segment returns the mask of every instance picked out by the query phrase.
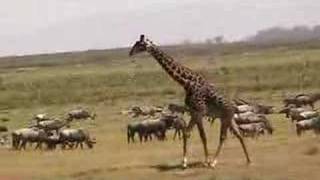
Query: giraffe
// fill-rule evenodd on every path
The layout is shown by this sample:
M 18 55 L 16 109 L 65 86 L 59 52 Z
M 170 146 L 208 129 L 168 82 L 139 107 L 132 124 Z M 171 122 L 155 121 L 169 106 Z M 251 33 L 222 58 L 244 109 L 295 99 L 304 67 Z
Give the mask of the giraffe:
M 183 154 L 182 167 L 187 169 L 187 162 L 188 140 L 190 137 L 190 133 L 196 124 L 203 146 L 205 158 L 204 165 L 213 168 L 216 166 L 221 149 L 227 136 L 228 129 L 234 132 L 237 138 L 240 142 L 248 164 L 252 163 L 251 162 L 247 149 L 241 134 L 240 133 L 238 127 L 233 118 L 235 108 L 234 104 L 219 93 L 214 85 L 205 80 L 205 78 L 200 74 L 182 65 L 164 52 L 143 35 L 140 35 L 140 39 L 134 44 L 129 53 L 129 57 L 143 52 L 148 52 L 162 67 L 169 75 L 175 81 L 184 88 L 186 94 L 185 99 L 185 104 L 189 109 L 191 118 L 183 133 Z M 207 140 L 202 120 L 205 115 L 219 117 L 221 122 L 219 143 L 215 153 L 213 161 L 210 159 L 207 146 Z

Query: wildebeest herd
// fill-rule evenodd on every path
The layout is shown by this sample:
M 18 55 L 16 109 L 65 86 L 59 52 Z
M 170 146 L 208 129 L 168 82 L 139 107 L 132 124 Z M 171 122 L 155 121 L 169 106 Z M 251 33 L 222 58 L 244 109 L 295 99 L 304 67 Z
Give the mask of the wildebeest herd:
M 61 119 L 49 117 L 45 114 L 38 114 L 34 116 L 27 127 L 22 128 L 14 130 L 11 133 L 12 148 L 16 150 L 26 149 L 28 143 L 31 147 L 33 143 L 36 144 L 35 149 L 42 149 L 42 145 L 45 144 L 47 149 L 56 149 L 57 145 L 60 145 L 63 150 L 67 148 L 71 149 L 80 147 L 83 148 L 83 144 L 86 144 L 88 148 L 93 148 L 93 146 L 96 142 L 94 138 L 91 137 L 89 131 L 84 128 L 70 128 L 73 120 L 95 119 L 96 115 L 82 108 L 78 108 L 68 112 L 65 118 Z M 2 144 L 7 144 L 9 139 L 8 137 L 9 135 L 8 130 L 3 127 L 1 131 L 6 131 L 5 136 L 3 135 L 1 139 Z
M 272 135 L 274 128 L 268 116 L 270 114 L 276 113 L 285 114 L 288 119 L 289 117 L 295 125 L 297 135 L 300 136 L 305 130 L 313 130 L 318 135 L 320 131 L 320 114 L 314 108 L 314 103 L 320 99 L 320 94 L 313 93 L 309 94 L 300 94 L 290 97 L 284 98 L 283 101 L 284 107 L 277 112 L 273 106 L 256 103 L 252 103 L 242 99 L 237 98 L 233 100 L 235 105 L 236 104 L 234 118 L 242 135 L 245 137 L 257 138 L 262 135 L 268 134 Z M 166 134 L 167 130 L 174 130 L 174 134 L 173 139 L 176 139 L 177 134 L 180 139 L 183 128 L 186 128 L 185 114 L 188 113 L 188 108 L 182 105 L 175 104 L 171 103 L 164 107 L 159 106 L 143 107 L 134 106 L 125 111 L 121 112 L 132 118 L 132 121 L 127 124 L 127 142 L 130 143 L 135 142 L 135 136 L 137 135 L 140 143 L 149 141 L 153 139 L 157 139 L 161 141 L 167 139 Z M 211 125 L 215 122 L 215 117 L 207 117 L 208 121 Z M 139 120 L 136 118 L 142 118 Z

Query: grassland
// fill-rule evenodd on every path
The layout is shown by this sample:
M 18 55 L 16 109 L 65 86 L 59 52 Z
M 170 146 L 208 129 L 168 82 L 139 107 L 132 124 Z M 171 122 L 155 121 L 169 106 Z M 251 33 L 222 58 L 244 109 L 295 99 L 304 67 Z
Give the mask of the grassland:
M 0 148 L 0 179 L 118 179 L 192 179 L 231 180 L 316 179 L 320 174 L 318 170 L 320 166 L 319 139 L 310 134 L 300 138 L 295 137 L 293 126 L 281 115 L 270 115 L 276 129 L 275 135 L 247 141 L 254 162 L 253 166 L 245 167 L 245 160 L 238 142 L 233 138 L 229 138 L 220 159 L 220 165 L 214 170 L 200 167 L 197 163 L 203 160 L 202 148 L 196 130 L 193 134 L 190 156 L 193 167 L 183 171 L 177 167 L 180 163 L 182 150 L 181 144 L 177 141 L 153 142 L 146 144 L 126 144 L 125 127 L 130 120 L 118 112 L 134 104 L 143 105 L 164 105 L 170 102 L 183 103 L 183 90 L 165 74 L 152 58 L 144 55 L 133 58 L 134 62 L 128 58 L 126 49 L 119 50 L 94 51 L 22 57 L 11 57 L 0 59 L 0 118 L 9 118 L 10 122 L 2 122 L 11 129 L 25 126 L 34 113 L 47 112 L 52 115 L 63 116 L 68 110 L 77 106 L 89 107 L 98 113 L 98 118 L 95 122 L 74 123 L 73 126 L 83 126 L 88 128 L 97 139 L 98 143 L 93 150 L 53 151 L 37 151 L 29 150 L 21 152 L 12 151 L 4 148 Z M 320 79 L 317 74 L 320 67 L 320 47 L 293 47 L 284 47 L 246 48 L 240 47 L 236 50 L 229 47 L 217 49 L 216 53 L 191 47 L 184 49 L 166 47 L 180 62 L 205 75 L 209 81 L 215 82 L 222 92 L 231 97 L 240 96 L 251 100 L 272 104 L 279 108 L 284 93 L 320 91 Z M 218 140 L 219 122 L 212 126 L 206 124 L 210 150 L 213 154 Z

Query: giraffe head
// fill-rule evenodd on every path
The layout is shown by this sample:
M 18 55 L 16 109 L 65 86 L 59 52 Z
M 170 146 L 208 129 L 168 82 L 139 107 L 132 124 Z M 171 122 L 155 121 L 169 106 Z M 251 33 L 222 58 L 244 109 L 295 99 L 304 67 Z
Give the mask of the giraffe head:
M 133 55 L 141 53 L 146 51 L 148 46 L 149 46 L 149 43 L 147 41 L 149 40 L 146 40 L 144 35 L 140 35 L 140 39 L 137 41 L 136 42 L 132 48 L 131 49 L 129 53 L 129 56 L 133 56 Z

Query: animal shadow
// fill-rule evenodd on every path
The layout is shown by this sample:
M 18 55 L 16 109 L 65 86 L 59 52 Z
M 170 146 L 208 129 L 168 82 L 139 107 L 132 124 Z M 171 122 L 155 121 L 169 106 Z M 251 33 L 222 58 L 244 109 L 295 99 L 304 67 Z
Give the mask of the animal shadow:
M 153 165 L 149 167 L 152 168 L 157 169 L 157 170 L 162 172 L 178 170 L 184 170 L 184 168 L 183 168 L 181 163 L 176 163 L 178 164 L 165 164 Z M 187 168 L 185 169 L 205 168 L 203 167 L 205 167 L 203 163 L 203 162 L 198 161 L 200 162 L 195 162 L 189 163 Z

